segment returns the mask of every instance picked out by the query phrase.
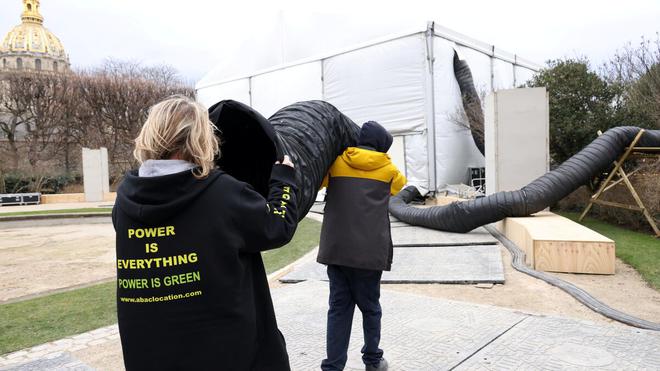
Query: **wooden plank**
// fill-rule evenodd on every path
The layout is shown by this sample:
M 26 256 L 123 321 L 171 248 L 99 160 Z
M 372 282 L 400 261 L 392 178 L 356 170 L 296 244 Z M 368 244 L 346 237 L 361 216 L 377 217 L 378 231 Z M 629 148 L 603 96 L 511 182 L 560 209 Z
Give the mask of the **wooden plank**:
M 534 260 L 533 241 L 523 223 L 520 223 L 519 218 L 505 218 L 502 222 L 501 230 L 504 235 L 521 249 L 525 252 L 525 264 L 532 267 L 534 266 Z
M 615 274 L 615 248 L 614 243 L 562 241 L 534 241 L 535 247 L 535 269 L 545 271 L 572 273 L 601 274 Z
M 571 220 L 549 212 L 540 212 L 530 217 L 518 218 L 506 218 L 502 223 L 501 229 L 506 236 L 526 253 L 526 264 L 538 270 L 575 273 L 614 274 L 615 246 L 614 241 L 590 229 Z
M 625 178 L 621 177 L 620 178 L 615 181 L 614 181 L 607 186 L 604 190 L 604 192 L 606 192 L 618 184 L 624 181 L 624 179 Z M 644 169 L 649 166 L 641 166 L 631 171 L 633 172 L 628 173 L 627 176 L 630 177 L 642 169 Z
M 593 204 L 594 203 L 606 206 L 621 208 L 630 210 L 635 211 L 643 211 L 643 208 L 631 205 L 628 205 L 616 202 L 602 200 L 598 199 L 600 200 L 593 200 Z

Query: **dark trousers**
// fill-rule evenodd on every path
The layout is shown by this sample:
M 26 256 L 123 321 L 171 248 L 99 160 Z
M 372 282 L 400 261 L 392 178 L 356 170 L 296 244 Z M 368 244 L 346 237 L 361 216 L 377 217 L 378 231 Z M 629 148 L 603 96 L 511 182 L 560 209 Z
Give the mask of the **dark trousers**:
M 380 295 L 380 282 L 383 271 L 378 271 L 359 269 L 333 265 L 328 265 L 327 270 L 330 284 L 329 307 L 327 321 L 327 333 L 326 344 L 327 358 L 322 361 L 321 370 L 343 370 L 347 360 L 347 355 L 355 306 L 356 304 L 362 313 L 363 319 L 364 345 L 361 350 L 363 362 L 367 365 L 377 365 L 382 358 L 383 352 L 379 347 L 381 331 L 381 321 L 382 313 L 379 301 Z

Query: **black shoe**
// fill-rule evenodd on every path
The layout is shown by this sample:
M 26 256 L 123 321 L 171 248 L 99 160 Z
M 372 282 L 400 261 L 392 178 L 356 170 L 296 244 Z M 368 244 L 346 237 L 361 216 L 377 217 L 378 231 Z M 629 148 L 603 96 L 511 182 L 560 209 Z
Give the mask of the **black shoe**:
M 388 364 L 387 362 L 383 357 L 377 365 L 366 365 L 365 371 L 387 371 L 388 369 Z

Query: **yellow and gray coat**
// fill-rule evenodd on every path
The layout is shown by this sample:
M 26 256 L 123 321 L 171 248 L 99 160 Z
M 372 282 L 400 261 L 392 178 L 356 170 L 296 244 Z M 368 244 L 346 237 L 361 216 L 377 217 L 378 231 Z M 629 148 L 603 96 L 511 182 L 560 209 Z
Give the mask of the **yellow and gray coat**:
M 318 258 L 319 263 L 330 265 L 338 265 L 371 270 L 391 270 L 393 250 L 388 212 L 389 197 L 399 192 L 406 183 L 406 179 L 392 163 L 388 155 L 384 153 L 357 147 L 350 147 L 333 163 L 321 186 L 327 188 L 327 202 L 325 208 Z

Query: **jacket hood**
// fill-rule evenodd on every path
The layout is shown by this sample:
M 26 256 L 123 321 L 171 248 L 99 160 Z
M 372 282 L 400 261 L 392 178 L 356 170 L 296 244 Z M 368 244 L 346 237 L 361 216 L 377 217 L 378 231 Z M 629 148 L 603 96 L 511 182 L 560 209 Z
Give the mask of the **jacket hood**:
M 117 206 L 131 218 L 146 224 L 154 224 L 168 219 L 184 210 L 189 205 L 215 181 L 223 173 L 216 170 L 211 172 L 206 179 L 196 179 L 190 170 L 168 175 L 149 177 L 139 177 L 137 170 L 127 173 L 117 191 Z
M 376 151 L 385 153 L 389 150 L 393 142 L 393 138 L 391 134 L 388 133 L 386 129 L 375 121 L 369 121 L 364 123 L 359 134 L 358 146 L 368 147 Z
M 378 169 L 391 163 L 390 157 L 386 153 L 355 147 L 349 147 L 341 156 L 344 161 L 352 168 L 368 171 Z

